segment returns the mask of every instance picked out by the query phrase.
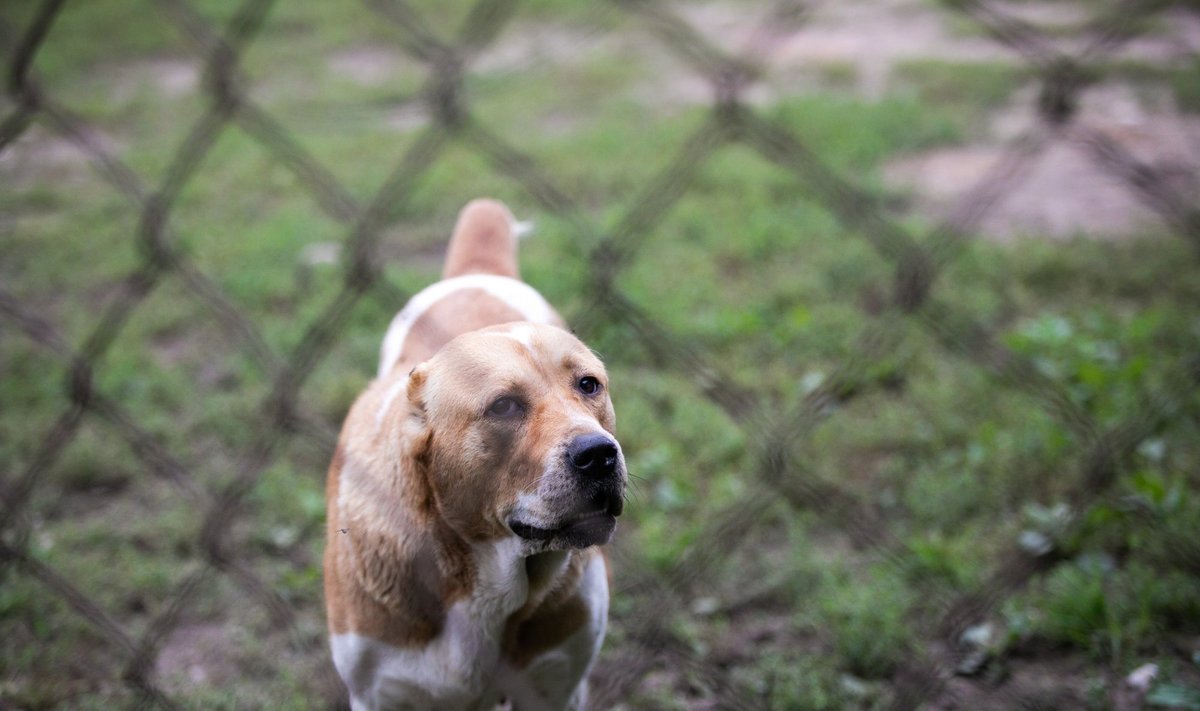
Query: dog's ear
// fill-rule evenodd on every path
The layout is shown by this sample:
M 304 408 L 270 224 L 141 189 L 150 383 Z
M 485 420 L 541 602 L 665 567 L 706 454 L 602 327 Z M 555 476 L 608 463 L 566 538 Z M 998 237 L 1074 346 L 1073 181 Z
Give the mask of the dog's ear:
M 416 464 L 423 466 L 427 461 L 432 436 L 426 414 L 424 391 L 427 379 L 428 367 L 427 363 L 422 363 L 412 369 L 407 378 L 406 392 L 407 402 L 406 414 L 401 427 L 404 439 L 405 455 L 414 459 Z
M 440 605 L 440 584 L 435 547 L 427 534 L 433 497 L 427 472 L 430 438 L 422 394 L 427 369 L 419 367 L 409 374 L 387 409 L 380 435 L 363 455 L 343 468 L 339 494 L 340 520 L 345 522 L 349 559 L 358 587 L 377 603 L 390 609 L 393 617 L 404 618 L 406 627 L 412 624 L 414 634 L 424 634 L 426 625 L 436 623 Z
M 429 367 L 427 362 L 423 362 L 412 368 L 407 377 L 407 394 L 409 405 L 414 411 L 418 411 L 423 417 L 424 411 L 424 387 L 426 382 Z
M 417 453 L 426 439 L 427 425 L 423 391 L 426 378 L 427 366 L 422 364 L 412 369 L 401 381 L 389 384 L 387 390 L 379 395 L 377 402 L 378 409 L 375 418 L 375 428 L 381 439 L 377 446 L 382 447 L 382 454 L 391 461 Z
M 396 530 L 363 524 L 350 523 L 347 528 L 347 540 L 353 572 L 359 587 L 374 602 L 388 609 L 390 615 L 403 629 L 403 635 L 422 642 L 437 635 L 445 613 L 440 593 L 442 587 L 436 553 L 428 535 L 415 534 L 412 528 Z

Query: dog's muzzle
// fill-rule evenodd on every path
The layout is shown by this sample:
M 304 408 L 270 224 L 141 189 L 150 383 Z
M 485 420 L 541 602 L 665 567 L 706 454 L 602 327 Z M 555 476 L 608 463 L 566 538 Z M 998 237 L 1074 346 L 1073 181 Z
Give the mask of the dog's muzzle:
M 619 447 L 607 434 L 591 433 L 577 436 L 568 443 L 565 453 L 566 465 L 573 500 L 567 506 L 569 513 L 561 519 L 562 524 L 554 527 L 539 527 L 515 517 L 509 521 L 509 526 L 516 535 L 531 541 L 545 541 L 556 547 L 582 548 L 607 542 L 611 537 L 624 505 L 624 469 Z

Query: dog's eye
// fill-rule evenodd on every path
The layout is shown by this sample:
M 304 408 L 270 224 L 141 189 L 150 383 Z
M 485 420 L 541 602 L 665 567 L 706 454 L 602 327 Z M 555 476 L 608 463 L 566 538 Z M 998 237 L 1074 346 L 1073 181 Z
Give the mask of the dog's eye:
M 495 400 L 487 410 L 487 414 L 495 417 L 504 418 L 509 418 L 519 416 L 523 411 L 522 405 L 514 398 L 505 396 Z
M 586 395 L 593 395 L 600 391 L 602 386 L 596 378 L 589 376 L 585 376 L 578 381 L 578 387 L 580 391 Z

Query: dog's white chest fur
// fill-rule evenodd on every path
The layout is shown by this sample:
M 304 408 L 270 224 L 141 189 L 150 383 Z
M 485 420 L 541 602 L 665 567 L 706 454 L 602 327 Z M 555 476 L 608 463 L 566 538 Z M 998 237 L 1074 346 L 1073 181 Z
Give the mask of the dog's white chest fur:
M 501 659 L 500 646 L 505 620 L 525 603 L 528 590 L 521 540 L 512 538 L 475 547 L 478 576 L 472 596 L 449 607 L 441 634 L 426 645 L 415 648 L 401 648 L 352 633 L 330 636 L 334 663 L 349 688 L 353 710 L 418 709 L 461 710 L 492 709 L 505 698 L 521 711 L 544 711 L 582 708 L 586 700 L 585 677 L 603 640 L 608 602 L 607 576 L 602 559 L 597 555 L 589 561 L 580 583 L 589 611 L 589 621 L 559 647 L 539 656 L 523 669 L 515 669 Z

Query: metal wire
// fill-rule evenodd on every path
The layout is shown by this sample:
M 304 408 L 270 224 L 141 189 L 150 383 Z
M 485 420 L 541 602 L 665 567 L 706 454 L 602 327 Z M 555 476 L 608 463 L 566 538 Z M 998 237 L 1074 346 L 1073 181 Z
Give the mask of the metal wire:
M 0 287 L 0 318 L 63 365 L 67 374 L 60 412 L 23 471 L 4 471 L 0 484 L 0 571 L 34 579 L 88 622 L 124 664 L 122 679 L 149 707 L 176 708 L 181 705 L 161 688 L 153 673 L 158 652 L 215 575 L 235 583 L 305 650 L 316 644 L 295 630 L 295 612 L 240 555 L 229 536 L 248 494 L 297 432 L 314 438 L 330 452 L 336 435 L 300 403 L 299 390 L 345 330 L 351 309 L 366 295 L 383 291 L 396 304 L 405 297 L 381 279 L 375 248 L 382 232 L 402 212 L 419 180 L 453 143 L 476 152 L 541 206 L 592 237 L 590 290 L 578 326 L 585 335 L 600 319 L 620 321 L 642 342 L 656 367 L 683 377 L 741 427 L 755 462 L 744 498 L 707 527 L 706 537 L 665 576 L 628 575 L 650 593 L 626 620 L 638 658 L 621 660 L 593 691 L 593 707 L 606 708 L 628 697 L 655 665 L 666 662 L 710 677 L 723 708 L 754 708 L 710 661 L 673 638 L 662 614 L 707 582 L 764 512 L 782 501 L 850 534 L 854 542 L 900 564 L 902 548 L 870 505 L 810 472 L 801 453 L 812 429 L 830 413 L 829 405 L 861 396 L 861 375 L 909 331 L 928 332 L 944 348 L 1034 398 L 1081 441 L 1073 503 L 1082 507 L 1111 488 L 1118 467 L 1200 380 L 1197 363 L 1179 363 L 1170 384 L 1117 426 L 1105 428 L 959 306 L 937 299 L 937 277 L 956 258 L 967 235 L 1027 175 L 1034 159 L 1055 141 L 1072 140 L 1089 149 L 1097 168 L 1123 180 L 1183 238 L 1200 249 L 1200 207 L 1106 136 L 1073 122 L 1085 68 L 1108 57 L 1172 2 L 1126 2 L 1093 24 L 1091 40 L 1077 56 L 1063 54 L 1039 29 L 982 0 L 953 0 L 944 4 L 1023 58 L 1042 85 L 1036 126 L 1010 143 L 1007 152 L 928 234 L 918 235 L 889 218 L 871 194 L 826 163 L 796 131 L 752 108 L 743 96 L 770 65 L 771 43 L 754 43 L 737 56 L 719 47 L 667 5 L 651 0 L 614 0 L 613 4 L 711 85 L 712 113 L 634 196 L 607 232 L 588 221 L 577 200 L 532 158 L 476 120 L 462 83 L 476 57 L 500 36 L 518 4 L 512 0 L 479 0 L 454 38 L 442 37 L 402 0 L 365 0 L 394 29 L 397 46 L 429 71 L 423 93 L 432 119 L 370 200 L 359 202 L 310 151 L 246 93 L 238 64 L 272 10 L 272 0 L 246 0 L 223 28 L 214 26 L 184 0 L 156 0 L 203 63 L 207 108 L 191 128 L 158 184 L 151 185 L 94 138 L 88 124 L 43 90 L 33 66 L 52 25 L 69 8 L 60 0 L 45 0 L 12 45 L 5 91 L 13 107 L 0 123 L 0 151 L 7 150 L 36 121 L 76 145 L 104 181 L 138 211 L 139 259 L 90 333 L 76 346 L 34 308 Z M 783 416 L 695 343 L 669 330 L 620 290 L 618 276 L 638 259 L 649 235 L 718 149 L 738 143 L 795 177 L 799 197 L 816 200 L 892 267 L 891 297 L 855 341 L 857 348 L 817 390 Z M 346 266 L 342 287 L 290 352 L 276 352 L 251 319 L 178 247 L 170 225 L 172 210 L 221 135 L 236 125 L 291 175 L 321 210 L 345 229 Z M 135 635 L 58 572 L 29 554 L 31 495 L 87 421 L 101 421 L 128 444 L 143 466 L 204 512 L 197 537 L 204 564 L 176 585 L 165 608 Z M 205 486 L 126 409 L 97 386 L 96 372 L 136 311 L 169 280 L 182 287 L 273 385 L 260 405 L 254 446 L 239 454 L 234 475 L 218 489 Z M 937 592 L 939 651 L 917 656 L 896 675 L 895 709 L 912 709 L 943 692 L 961 633 L 1059 560 L 1014 547 L 996 562 L 984 593 Z M 803 24 L 808 7 L 802 2 L 780 2 L 763 14 L 763 23 Z

